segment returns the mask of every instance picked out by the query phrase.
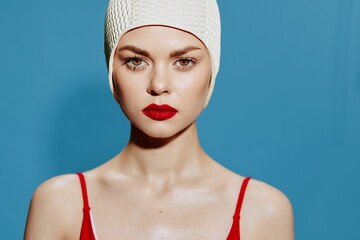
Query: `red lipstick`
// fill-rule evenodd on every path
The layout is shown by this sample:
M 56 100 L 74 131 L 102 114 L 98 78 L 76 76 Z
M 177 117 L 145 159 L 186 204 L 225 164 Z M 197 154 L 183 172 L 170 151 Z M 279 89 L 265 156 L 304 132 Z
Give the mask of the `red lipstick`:
M 169 119 L 173 117 L 177 112 L 178 111 L 174 108 L 166 104 L 160 105 L 154 104 L 154 103 L 149 105 L 141 111 L 146 115 L 146 116 L 154 120 L 161 121 Z

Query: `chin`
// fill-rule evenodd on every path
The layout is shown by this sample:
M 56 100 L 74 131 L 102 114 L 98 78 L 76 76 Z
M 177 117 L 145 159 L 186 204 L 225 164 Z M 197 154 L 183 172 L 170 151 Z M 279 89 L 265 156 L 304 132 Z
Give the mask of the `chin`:
M 141 126 L 138 127 L 133 124 L 132 123 L 131 129 L 131 133 L 133 140 L 137 139 L 137 141 L 142 142 L 148 142 L 146 141 L 164 143 L 170 141 L 185 132 L 188 128 L 194 124 L 195 124 L 195 122 L 191 124 L 190 125 L 181 127 L 179 125 L 178 127 L 172 126 L 173 127 L 167 126 L 152 126 L 152 124 L 147 125 L 143 127 Z
M 148 129 L 148 128 L 146 129 L 140 129 L 145 136 L 143 137 L 146 137 L 156 139 L 169 139 L 174 137 L 178 135 L 185 130 L 179 130 L 167 128 L 154 128 Z

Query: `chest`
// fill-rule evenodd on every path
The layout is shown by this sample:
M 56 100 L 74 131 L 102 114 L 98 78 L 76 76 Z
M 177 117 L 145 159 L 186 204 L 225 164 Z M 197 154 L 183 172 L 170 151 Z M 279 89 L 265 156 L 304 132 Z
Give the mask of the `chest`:
M 239 233 L 239 219 L 233 220 L 234 213 L 239 213 L 241 204 L 241 191 L 230 191 L 225 188 L 195 188 L 168 188 L 171 190 L 152 191 L 148 191 L 147 188 L 125 186 L 121 189 L 113 189 L 104 187 L 94 188 L 90 188 L 88 195 L 85 186 L 85 182 L 82 182 L 82 187 L 84 206 L 90 206 L 92 211 L 84 211 L 84 215 L 73 220 L 84 224 L 86 222 L 86 235 L 95 235 L 97 240 L 127 239 L 155 239 L 159 240 L 166 239 L 182 240 L 201 239 L 213 240 L 226 239 L 237 240 L 240 238 Z M 79 239 L 78 235 L 80 228 L 74 228 L 70 237 L 65 239 Z M 91 189 L 98 189 L 98 192 Z M 81 239 L 91 239 L 87 237 Z M 236 236 L 230 238 L 227 236 Z M 85 232 L 81 229 L 81 233 Z
M 175 240 L 206 239 L 226 239 L 228 233 L 232 224 L 234 209 L 234 204 L 227 204 L 219 199 L 189 199 L 186 201 L 179 199 L 146 199 L 139 197 L 133 199 L 129 196 L 122 199 L 112 202 L 94 204 L 91 211 L 93 224 L 97 236 L 99 240 L 112 240 L 114 236 L 119 236 L 115 239 L 140 239 L 153 240 L 171 239 Z

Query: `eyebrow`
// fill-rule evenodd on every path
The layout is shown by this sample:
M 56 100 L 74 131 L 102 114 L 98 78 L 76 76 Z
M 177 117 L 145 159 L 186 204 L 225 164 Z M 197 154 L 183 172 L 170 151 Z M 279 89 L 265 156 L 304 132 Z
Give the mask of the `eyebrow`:
M 201 50 L 201 48 L 193 46 L 188 46 L 184 48 L 179 50 L 175 50 L 170 53 L 170 57 L 173 58 L 181 56 L 191 51 L 196 50 Z
M 128 45 L 123 47 L 122 47 L 118 49 L 119 52 L 122 51 L 128 50 L 134 52 L 136 54 L 141 55 L 147 57 L 151 56 L 150 55 L 147 51 L 139 48 L 132 45 Z
M 181 56 L 191 51 L 196 50 L 201 50 L 201 48 L 193 46 L 187 46 L 187 47 L 177 50 L 172 51 L 169 55 L 171 59 L 172 58 L 173 58 Z M 124 51 L 126 50 L 134 52 L 136 54 L 141 55 L 146 57 L 150 57 L 150 54 L 145 50 L 139 48 L 132 45 L 128 45 L 118 49 L 119 53 L 120 51 Z

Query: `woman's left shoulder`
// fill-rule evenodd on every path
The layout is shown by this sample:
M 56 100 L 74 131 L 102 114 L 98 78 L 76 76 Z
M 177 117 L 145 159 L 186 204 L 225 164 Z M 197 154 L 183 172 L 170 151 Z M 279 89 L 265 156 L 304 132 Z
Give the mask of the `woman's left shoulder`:
M 292 207 L 290 202 L 287 196 L 283 192 L 276 188 L 264 182 L 255 179 L 251 179 L 248 184 L 248 188 L 246 194 L 248 199 L 254 200 L 254 203 L 261 203 L 265 211 L 270 214 L 276 214 L 279 210 L 283 210 L 292 211 Z
M 286 195 L 275 187 L 261 181 L 255 179 L 251 179 L 248 184 L 244 201 L 244 205 L 242 217 L 247 218 L 255 225 L 262 227 L 257 227 L 258 234 L 262 236 L 258 239 L 282 239 L 286 240 L 293 239 L 294 230 L 293 227 L 293 211 L 291 203 Z

